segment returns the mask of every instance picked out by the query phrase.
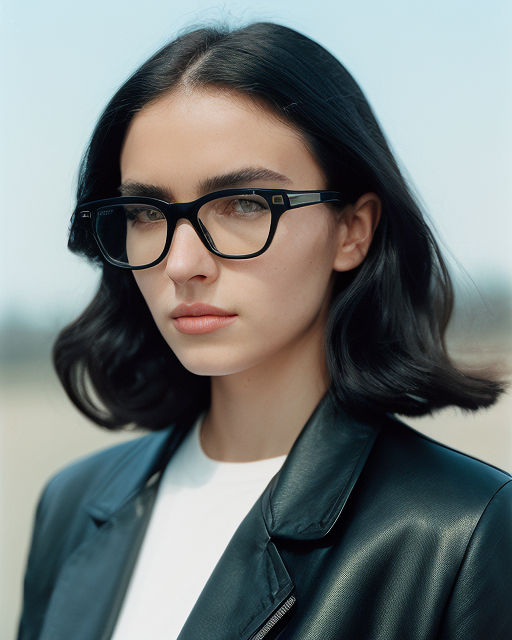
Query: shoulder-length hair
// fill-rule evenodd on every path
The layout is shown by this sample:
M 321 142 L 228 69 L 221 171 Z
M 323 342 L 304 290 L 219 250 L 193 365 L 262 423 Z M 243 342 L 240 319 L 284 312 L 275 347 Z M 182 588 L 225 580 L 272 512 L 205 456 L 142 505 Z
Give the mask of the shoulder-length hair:
M 325 336 L 326 354 L 332 387 L 340 403 L 351 413 L 368 415 L 389 412 L 418 416 L 452 404 L 472 411 L 492 404 L 503 389 L 499 382 L 461 372 L 452 363 L 446 351 L 445 332 L 453 307 L 453 290 L 448 271 L 435 240 L 400 171 L 371 108 L 357 83 L 343 65 L 319 44 L 292 29 L 272 23 L 262 22 L 235 29 L 224 26 L 193 29 L 161 48 L 124 83 L 110 101 L 98 121 L 80 165 L 76 203 L 119 195 L 121 147 L 130 121 L 141 108 L 177 86 L 218 87 L 243 94 L 267 105 L 277 116 L 298 127 L 327 177 L 327 188 L 346 194 L 351 203 L 368 190 L 377 193 L 382 203 L 382 216 L 366 260 L 351 272 L 337 274 Z M 74 222 L 70 229 L 68 249 L 101 266 L 102 276 L 97 294 L 82 314 L 60 332 L 54 345 L 53 360 L 59 378 L 72 402 L 97 424 L 114 430 L 130 424 L 155 431 L 188 418 L 209 405 L 209 378 L 190 373 L 180 363 L 159 332 L 131 273 L 105 263 L 88 230 Z

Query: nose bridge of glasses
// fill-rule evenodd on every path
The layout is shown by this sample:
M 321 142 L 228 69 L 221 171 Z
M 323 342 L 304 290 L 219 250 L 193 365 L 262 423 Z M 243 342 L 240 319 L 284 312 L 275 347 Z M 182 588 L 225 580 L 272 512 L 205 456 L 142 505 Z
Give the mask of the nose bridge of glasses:
M 194 208 L 188 203 L 167 203 L 164 208 L 168 226 L 172 231 L 176 227 L 179 221 L 183 219 L 192 223 L 195 216 Z
M 190 226 L 193 230 L 200 241 L 204 245 L 209 243 L 215 249 L 215 244 L 204 224 L 197 216 L 198 208 L 198 203 L 196 201 L 188 203 L 172 203 L 168 204 L 166 214 L 169 234 L 171 245 L 175 244 L 178 228 L 183 225 Z M 204 241 L 206 238 L 206 244 Z
M 182 223 L 187 223 L 194 228 L 194 221 L 195 213 L 188 203 L 166 203 L 166 205 L 161 207 L 164 211 L 166 219 L 169 239 L 173 240 L 177 229 Z

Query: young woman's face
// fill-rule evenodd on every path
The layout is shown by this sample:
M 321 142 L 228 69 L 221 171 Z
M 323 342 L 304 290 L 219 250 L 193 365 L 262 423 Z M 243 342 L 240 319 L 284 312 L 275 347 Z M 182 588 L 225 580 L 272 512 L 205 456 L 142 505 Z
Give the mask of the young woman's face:
M 188 221 L 179 219 L 167 258 L 156 267 L 132 272 L 161 334 L 183 365 L 191 372 L 202 375 L 225 375 L 249 370 L 260 365 L 278 366 L 281 360 L 300 356 L 301 351 L 314 348 L 323 353 L 323 335 L 341 230 L 332 210 L 321 204 L 286 212 L 281 218 L 271 246 L 259 257 L 241 260 L 219 258 L 207 250 Z M 197 189 L 200 182 L 225 174 L 250 169 L 264 169 L 286 176 L 254 179 L 240 184 L 226 184 L 221 188 L 250 187 L 313 190 L 326 188 L 324 175 L 294 128 L 279 121 L 267 110 L 243 95 L 210 90 L 170 94 L 143 108 L 130 123 L 121 154 L 121 183 L 136 182 L 158 186 L 167 193 L 169 201 L 188 202 L 204 194 Z M 172 314 L 178 305 L 202 303 L 220 308 L 234 317 L 223 321 L 176 320 Z

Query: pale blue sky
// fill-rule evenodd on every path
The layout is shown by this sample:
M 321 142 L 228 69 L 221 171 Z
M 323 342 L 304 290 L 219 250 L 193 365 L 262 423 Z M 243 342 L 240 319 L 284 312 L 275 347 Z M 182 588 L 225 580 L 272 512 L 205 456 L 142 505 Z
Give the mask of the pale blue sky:
M 399 160 L 436 227 L 443 243 L 482 289 L 492 276 L 510 283 L 512 271 L 512 156 L 511 3 L 507 0 L 470 2 L 460 0 L 404 1 L 329 1 L 233 2 L 228 3 L 110 0 L 90 0 L 81 4 L 55 0 L 18 2 L 3 0 L 1 50 L 5 63 L 2 75 L 0 183 L 2 199 L 2 294 L 0 320 L 13 312 L 28 322 L 63 325 L 84 307 L 94 289 L 99 273 L 66 250 L 67 224 L 73 208 L 78 164 L 98 116 L 116 89 L 140 63 L 185 26 L 224 19 L 235 25 L 255 20 L 282 22 L 318 40 L 343 62 L 361 84 Z

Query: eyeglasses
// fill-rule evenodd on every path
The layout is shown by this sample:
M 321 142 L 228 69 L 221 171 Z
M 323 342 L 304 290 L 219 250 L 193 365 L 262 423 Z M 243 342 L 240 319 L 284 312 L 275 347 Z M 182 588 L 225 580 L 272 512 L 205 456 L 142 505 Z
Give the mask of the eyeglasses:
M 189 203 L 170 203 L 150 197 L 127 196 L 98 200 L 79 204 L 72 215 L 71 224 L 77 219 L 89 219 L 93 236 L 102 254 L 110 264 L 127 269 L 145 269 L 156 265 L 164 259 L 169 250 L 176 224 L 179 219 L 188 220 L 207 249 L 217 256 L 230 259 L 245 259 L 260 255 L 269 247 L 274 236 L 280 216 L 287 211 L 314 204 L 334 202 L 343 203 L 342 194 L 331 191 L 298 191 L 269 189 L 249 189 L 237 188 L 213 192 Z

